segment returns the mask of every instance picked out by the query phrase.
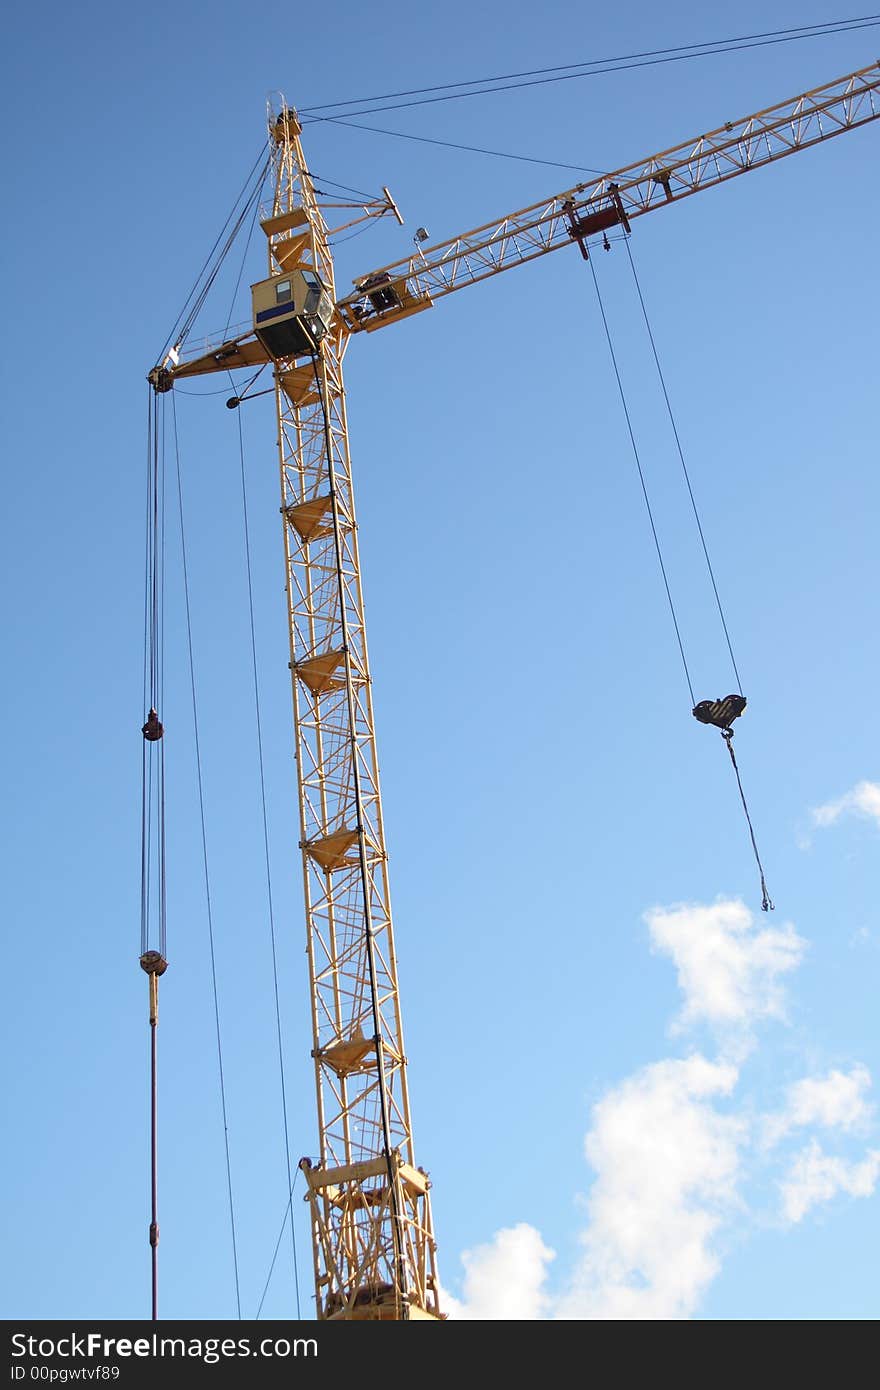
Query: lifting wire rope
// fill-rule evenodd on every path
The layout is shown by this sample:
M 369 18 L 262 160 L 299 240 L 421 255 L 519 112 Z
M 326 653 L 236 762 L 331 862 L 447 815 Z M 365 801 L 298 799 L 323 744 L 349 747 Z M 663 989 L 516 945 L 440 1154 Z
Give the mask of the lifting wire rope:
M 156 393 L 150 388 L 148 415 L 147 484 L 144 628 L 144 706 L 147 712 L 143 727 L 141 873 L 141 967 L 149 977 L 150 1071 L 150 1165 L 151 1213 L 149 1231 L 151 1254 L 151 1319 L 158 1320 L 158 1054 L 157 1049 L 158 979 L 166 970 L 166 896 L 164 727 L 159 717 L 163 691 L 165 536 L 165 422 Z M 211 965 L 237 1312 L 241 1318 L 241 1305 L 224 1074 L 202 780 L 179 446 L 176 412 L 172 396 L 172 413 L 188 647 L 189 653 Z M 296 1235 L 291 1206 L 296 1177 L 291 1168 L 272 889 L 270 872 L 260 707 L 257 677 L 249 533 L 240 416 L 239 435 L 243 509 L 264 832 L 285 1148 L 297 1318 L 301 1313 Z M 269 1279 L 277 1258 L 283 1227 L 272 1260 Z M 269 1280 L 259 1304 L 262 1310 Z
M 143 697 L 146 716 L 142 727 L 141 906 L 140 964 L 149 981 L 150 1070 L 150 1175 L 151 1319 L 158 1320 L 158 1256 L 159 1234 L 158 1209 L 158 980 L 166 969 L 166 907 L 164 730 L 158 714 L 163 698 L 164 539 L 165 535 L 164 453 L 161 448 L 155 396 L 151 389 L 148 415 Z
M 255 1320 L 259 1320 L 274 1270 L 285 1227 L 289 1217 L 292 1231 L 294 1227 L 292 1205 L 294 1191 L 301 1169 L 297 1168 L 289 1191 L 284 1213 L 260 1301 L 255 1316 Z M 301 1317 L 298 1299 L 297 1304 L 298 1317 Z M 298 1291 L 298 1274 L 297 1276 L 297 1293 Z
M 271 950 L 276 1029 L 288 1195 L 288 1209 L 291 1213 L 290 1225 L 297 1318 L 301 1318 L 301 1307 L 295 1224 L 291 1210 L 292 1194 L 296 1176 L 291 1169 L 289 1127 L 281 1015 L 274 907 L 270 854 L 262 730 L 262 721 L 257 659 L 250 539 L 242 423 L 240 412 L 237 417 L 243 525 L 246 567 L 255 714 L 264 846 L 266 887 Z M 283 1233 L 282 1225 L 258 1311 L 258 1317 L 264 1301 Z
M 583 247 L 590 268 L 632 450 L 637 470 L 684 672 L 692 704 L 692 714 L 699 722 L 719 728 L 732 763 L 760 878 L 763 912 L 775 909 L 767 889 L 764 872 L 733 746 L 733 721 L 742 714 L 746 706 L 728 627 L 682 447 L 644 298 L 629 244 L 629 237 L 624 237 L 628 258 L 684 477 L 739 694 L 714 701 L 706 700 L 696 702 L 678 617 L 673 599 L 664 558 L 615 350 L 593 260 Z M 611 249 L 606 237 L 604 244 L 606 250 Z
M 727 623 L 705 537 L 682 447 L 679 433 L 661 365 L 654 335 L 648 316 L 644 298 L 630 246 L 629 237 L 623 239 L 647 332 L 680 462 L 719 616 L 736 681 L 738 692 L 742 695 L 742 686 Z
M 195 755 L 198 791 L 211 976 L 222 1117 L 223 1123 L 225 1160 L 237 1317 L 241 1320 L 241 1301 L 230 1154 L 228 1118 L 223 1060 L 212 904 L 208 860 L 204 797 L 192 633 L 191 610 L 186 545 L 179 441 L 175 398 L 172 392 L 171 399 L 176 479 L 188 655 L 193 718 Z

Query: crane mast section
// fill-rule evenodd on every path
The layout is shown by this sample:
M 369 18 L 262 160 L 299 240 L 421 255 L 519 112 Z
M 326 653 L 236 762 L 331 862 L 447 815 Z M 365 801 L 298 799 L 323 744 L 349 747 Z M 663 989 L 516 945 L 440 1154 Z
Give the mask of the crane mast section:
M 318 1317 L 353 1320 L 439 1317 L 434 1247 L 427 1176 L 415 1166 L 387 869 L 342 368 L 346 339 L 337 322 L 308 359 L 275 359 L 277 419 L 303 871 L 320 1154 L 302 1161 L 311 1215 Z M 333 267 L 327 232 L 301 151 L 297 118 L 286 109 L 275 122 L 276 180 L 272 213 L 261 222 L 269 240 L 269 274 L 281 281 L 300 270 L 333 294 Z
M 880 115 L 880 64 L 876 64 L 654 155 L 646 161 L 628 165 L 589 184 L 581 184 L 465 234 L 385 266 L 355 281 L 356 290 L 336 305 L 348 332 L 371 331 L 431 306 L 438 298 L 577 241 L 586 255 L 586 239 L 618 225 L 627 231 L 633 219 L 872 121 Z

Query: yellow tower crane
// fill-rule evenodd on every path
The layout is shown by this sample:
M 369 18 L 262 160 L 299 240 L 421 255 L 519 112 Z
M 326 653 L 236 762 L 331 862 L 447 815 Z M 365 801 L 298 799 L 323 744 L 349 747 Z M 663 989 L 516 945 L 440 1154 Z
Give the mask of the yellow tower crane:
M 880 63 L 796 97 L 433 246 L 360 277 L 351 292 L 337 299 L 330 236 L 323 211 L 343 212 L 341 203 L 319 208 L 295 111 L 285 106 L 269 115 L 274 197 L 261 222 L 268 244 L 268 277 L 252 287 L 253 328 L 192 357 L 177 343 L 148 376 L 156 393 L 168 391 L 182 378 L 273 363 L 274 369 L 313 1041 L 320 1149 L 317 1164 L 302 1159 L 310 1206 L 318 1319 L 358 1320 L 440 1319 L 441 1314 L 428 1177 L 414 1155 L 376 751 L 342 366 L 349 339 L 425 310 L 445 295 L 574 242 L 587 258 L 591 241 L 615 227 L 628 234 L 633 219 L 880 117 Z M 387 188 L 381 200 L 362 206 L 358 220 L 398 213 Z

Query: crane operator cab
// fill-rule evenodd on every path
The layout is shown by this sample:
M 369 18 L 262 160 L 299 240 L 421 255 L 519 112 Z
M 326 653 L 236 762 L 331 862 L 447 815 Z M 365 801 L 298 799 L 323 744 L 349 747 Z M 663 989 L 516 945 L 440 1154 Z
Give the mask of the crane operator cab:
M 285 359 L 312 353 L 329 330 L 333 314 L 333 301 L 314 270 L 297 268 L 251 286 L 255 335 L 274 359 Z

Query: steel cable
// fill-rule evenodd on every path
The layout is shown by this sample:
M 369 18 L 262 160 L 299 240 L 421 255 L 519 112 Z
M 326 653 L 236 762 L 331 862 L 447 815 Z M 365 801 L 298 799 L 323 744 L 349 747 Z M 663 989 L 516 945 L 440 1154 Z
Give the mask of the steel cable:
M 188 651 L 201 831 L 212 987 L 224 1138 L 225 1157 L 237 1314 L 241 1319 L 241 1302 L 232 1181 L 227 1106 L 223 1061 L 213 919 L 209 872 L 202 772 L 192 634 L 191 611 L 186 550 L 180 457 L 176 410 L 172 392 L 172 415 L 173 421 L 177 488 Z
M 237 411 L 243 522 L 247 583 L 255 713 L 263 829 L 266 881 L 271 948 L 276 1026 L 288 1192 L 292 1194 L 294 1179 L 291 1169 L 289 1129 L 278 972 L 275 924 L 265 780 L 261 708 L 257 659 L 250 541 L 241 411 Z M 297 1317 L 301 1317 L 299 1279 L 294 1224 L 291 1218 L 292 1251 L 297 1313 Z

